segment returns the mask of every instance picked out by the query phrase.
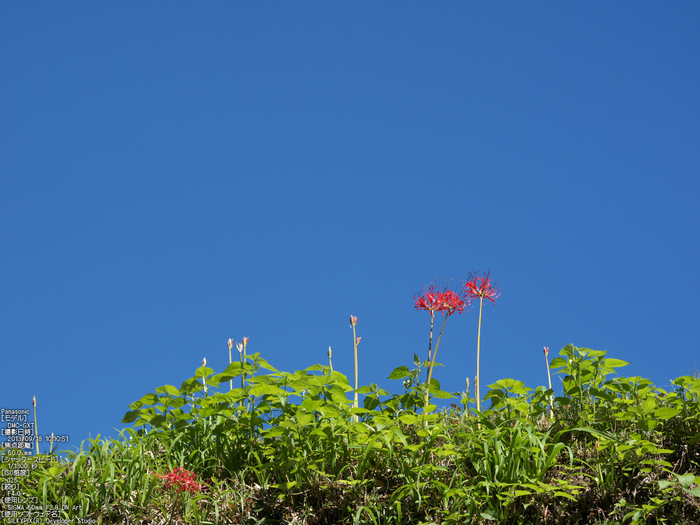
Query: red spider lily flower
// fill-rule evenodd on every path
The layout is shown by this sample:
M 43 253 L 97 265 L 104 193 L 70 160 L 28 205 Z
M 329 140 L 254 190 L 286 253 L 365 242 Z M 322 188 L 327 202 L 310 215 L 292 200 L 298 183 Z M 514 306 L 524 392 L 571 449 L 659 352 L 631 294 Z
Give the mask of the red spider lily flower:
M 455 292 L 446 288 L 441 292 L 434 283 L 423 290 L 422 295 L 418 294 L 414 294 L 415 307 L 416 309 L 434 312 L 444 312 L 448 317 L 456 312 L 461 314 L 470 303 L 469 297 L 462 297 Z
M 464 300 L 456 293 L 450 290 L 448 290 L 440 294 L 439 300 L 442 304 L 441 311 L 445 311 L 448 316 L 456 312 L 461 313 L 463 312 L 468 304 L 468 302 Z
M 196 475 L 192 472 L 188 471 L 181 467 L 179 467 L 166 475 L 154 474 L 158 477 L 165 480 L 165 488 L 168 489 L 174 488 L 178 492 L 189 492 L 193 494 L 207 489 L 206 487 L 196 481 Z
M 431 311 L 438 311 L 441 303 L 437 300 L 439 292 L 436 289 L 435 285 L 431 283 L 431 285 L 423 289 L 422 294 L 414 294 L 415 306 L 416 309 Z
M 495 287 L 490 281 L 490 271 L 481 277 L 476 277 L 464 283 L 464 291 L 470 299 L 477 299 L 475 298 L 483 299 L 485 298 L 491 300 L 494 305 L 495 303 L 495 299 L 501 295 L 497 285 Z

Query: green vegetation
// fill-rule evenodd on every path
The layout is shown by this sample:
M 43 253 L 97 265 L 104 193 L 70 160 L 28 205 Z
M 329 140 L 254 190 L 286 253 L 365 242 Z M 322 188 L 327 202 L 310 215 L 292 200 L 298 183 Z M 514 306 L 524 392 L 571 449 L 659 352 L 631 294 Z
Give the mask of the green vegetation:
M 489 386 L 490 409 L 475 411 L 469 392 L 447 393 L 433 377 L 426 407 L 426 385 L 418 379 L 429 362 L 414 358 L 414 369 L 401 365 L 388 378 L 402 382 L 403 393 L 392 394 L 373 384 L 354 390 L 345 375 L 319 364 L 295 373 L 279 372 L 256 353 L 230 365 L 220 375 L 204 365 L 178 388 L 167 384 L 133 403 L 122 422 L 132 424 L 115 440 L 95 439 L 63 461 L 36 455 L 37 467 L 20 479 L 21 491 L 42 506 L 56 505 L 59 518 L 92 518 L 101 523 L 206 523 L 413 524 L 426 523 L 577 524 L 700 523 L 700 477 L 695 477 L 700 459 L 700 378 L 685 375 L 673 381 L 673 391 L 666 392 L 640 377 L 612 377 L 626 362 L 606 357 L 605 352 L 567 345 L 550 364 L 564 380 L 561 395 L 540 386 L 534 391 L 515 379 L 503 379 Z M 244 387 L 232 388 L 231 381 L 245 373 Z M 354 392 L 364 395 L 363 406 L 354 408 Z M 447 407 L 438 411 L 435 399 L 443 399 Z M 7 450 L 3 452 L 3 469 L 9 462 Z

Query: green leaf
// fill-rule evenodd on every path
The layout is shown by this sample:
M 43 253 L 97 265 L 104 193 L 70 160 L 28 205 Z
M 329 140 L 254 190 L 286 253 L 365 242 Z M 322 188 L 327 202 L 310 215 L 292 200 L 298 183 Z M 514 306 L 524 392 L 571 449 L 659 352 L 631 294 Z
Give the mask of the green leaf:
M 314 386 L 309 375 L 296 378 L 290 382 L 286 385 L 292 388 L 298 392 L 305 390 L 307 390 L 312 386 Z
M 485 519 L 491 521 L 496 521 L 497 519 L 496 515 L 494 510 L 490 509 L 487 510 L 480 513 L 480 515 Z
M 601 363 L 603 367 L 608 368 L 618 368 L 626 366 L 630 364 L 630 363 L 619 359 L 611 358 L 605 358 L 607 359 L 603 359 L 602 363 Z
M 303 402 L 300 407 L 303 411 L 304 409 L 308 412 L 311 413 L 317 410 L 320 406 L 325 403 L 321 400 L 314 400 L 310 398 L 306 398 Z
M 54 465 L 47 469 L 47 473 L 48 472 L 50 476 L 55 477 L 57 476 L 67 469 L 67 467 L 58 465 Z
M 252 366 L 247 363 L 245 365 L 239 361 L 235 361 L 228 365 L 226 369 L 222 373 L 221 375 L 231 376 L 233 378 L 237 377 L 237 376 L 242 374 L 246 369 L 251 368 L 252 370 Z
M 140 411 L 138 410 L 133 410 L 126 413 L 121 422 L 124 423 L 130 423 L 136 420 L 140 415 Z
M 313 414 L 297 412 L 297 420 L 299 425 L 301 426 L 305 426 L 311 423 L 314 419 Z
M 554 496 L 563 497 L 569 499 L 573 501 L 577 501 L 577 498 L 568 493 L 559 491 L 553 492 Z
M 693 484 L 695 480 L 695 476 L 692 474 L 686 474 L 678 476 L 678 480 L 684 489 L 689 489 L 689 487 Z
M 291 489 L 299 483 L 296 481 L 287 481 L 289 482 L 278 483 L 280 484 L 271 485 L 271 487 L 280 489 L 285 490 L 289 490 Z
M 563 348 L 560 352 L 560 355 L 564 355 L 569 357 L 573 357 L 577 349 L 573 344 L 569 344 Z
M 203 366 L 198 368 L 195 372 L 195 377 L 204 378 L 205 378 L 213 374 L 214 370 L 208 367 Z
M 166 419 L 160 414 L 150 418 L 149 423 L 153 426 L 158 428 L 162 426 L 166 421 Z
M 183 382 L 180 388 L 180 392 L 186 395 L 195 393 L 203 390 L 203 386 L 201 382 L 195 378 L 191 378 Z
M 400 366 L 393 370 L 388 378 L 389 379 L 398 380 L 410 376 L 410 370 L 405 366 Z
M 607 351 L 601 351 L 593 350 L 586 348 L 579 348 L 579 353 L 580 353 L 589 357 L 600 357 L 606 355 Z
M 408 413 L 402 415 L 398 417 L 400 421 L 405 424 L 410 425 L 414 424 L 418 422 L 418 419 L 416 415 Z
M 264 433 L 265 437 L 270 438 L 279 436 L 285 434 L 285 432 L 282 427 L 277 426 L 279 427 L 273 427 L 264 431 Z
M 430 392 L 440 390 L 440 385 L 439 381 L 435 378 L 431 378 L 430 387 Z
M 659 407 L 653 414 L 658 418 L 664 420 L 670 419 L 681 413 L 681 409 L 674 408 L 668 407 Z
M 260 353 L 253 354 L 254 359 L 256 357 L 256 361 L 259 367 L 272 372 L 275 373 L 279 373 L 279 371 L 274 367 L 268 363 L 265 359 L 258 357 Z
M 326 404 L 318 408 L 318 411 L 322 413 L 324 417 L 333 418 L 339 418 L 343 416 L 343 411 L 338 408 L 336 405 Z
M 267 395 L 278 395 L 285 396 L 290 394 L 277 386 L 269 384 L 257 384 L 250 389 L 250 395 L 260 397 Z
M 173 396 L 179 396 L 180 392 L 177 388 L 171 385 L 165 385 L 156 389 L 156 393 L 160 394 L 165 393 L 166 393 Z
M 454 398 L 452 394 L 448 392 L 440 390 L 432 390 L 432 388 L 430 392 L 433 397 L 441 399 L 449 399 Z
M 654 411 L 657 407 L 657 405 L 656 400 L 652 397 L 648 397 L 642 402 L 642 406 L 641 407 L 644 414 L 649 414 Z
M 144 405 L 154 405 L 158 403 L 159 399 L 157 395 L 153 393 L 150 393 L 145 395 L 138 401 Z
M 549 367 L 553 369 L 557 368 L 561 368 L 566 367 L 568 363 L 567 362 L 564 358 L 560 357 L 555 357 L 552 361 Z

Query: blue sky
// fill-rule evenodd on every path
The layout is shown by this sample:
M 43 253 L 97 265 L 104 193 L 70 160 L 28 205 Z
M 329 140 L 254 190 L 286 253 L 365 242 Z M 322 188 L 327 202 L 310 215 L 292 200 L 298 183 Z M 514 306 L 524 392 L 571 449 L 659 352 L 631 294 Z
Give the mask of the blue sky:
M 483 311 L 481 371 L 483 386 L 509 376 L 533 387 L 547 383 L 542 347 L 549 346 L 554 355 L 567 343 L 608 351 L 610 356 L 632 362 L 621 374 L 645 376 L 666 389 L 672 378 L 692 373 L 698 362 L 700 99 L 700 4 L 690 2 L 478 3 L 457 2 L 309 3 L 165 3 L 43 2 L 0 5 L 0 349 L 3 365 L 0 399 L 2 408 L 28 408 L 37 396 L 40 432 L 70 435 L 69 449 L 98 434 L 115 436 L 129 404 L 162 384 L 180 385 L 206 359 L 217 372 L 228 364 L 227 340 L 250 336 L 249 352 L 258 352 L 277 368 L 291 371 L 326 362 L 328 345 L 333 347 L 335 368 L 353 377 L 351 314 L 359 317 L 360 382 L 402 393 L 401 383 L 385 379 L 393 369 L 427 353 L 429 314 L 414 310 L 413 295 L 434 278 L 465 279 L 470 271 L 491 271 L 503 294 Z M 434 375 L 448 391 L 460 390 L 475 369 L 478 308 L 448 319 Z

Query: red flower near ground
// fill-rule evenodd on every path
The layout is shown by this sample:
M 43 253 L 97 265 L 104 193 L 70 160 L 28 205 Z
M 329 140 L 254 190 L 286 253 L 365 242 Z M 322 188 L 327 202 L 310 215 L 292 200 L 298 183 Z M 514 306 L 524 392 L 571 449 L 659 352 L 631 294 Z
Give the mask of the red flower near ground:
M 469 300 L 467 297 L 463 298 L 455 292 L 446 288 L 441 292 L 434 283 L 422 290 L 422 294 L 414 294 L 415 306 L 416 309 L 424 310 L 434 312 L 444 312 L 448 317 L 456 312 L 461 314 L 469 304 Z
M 497 285 L 494 286 L 490 281 L 490 272 L 480 277 L 475 277 L 464 283 L 464 291 L 470 300 L 476 298 L 483 299 L 485 298 L 491 300 L 494 305 L 495 303 L 495 299 L 501 295 Z
M 179 467 L 166 475 L 154 474 L 158 477 L 165 480 L 166 489 L 175 488 L 177 492 L 183 492 L 187 491 L 194 494 L 196 492 L 206 490 L 206 487 L 196 481 L 196 475 L 192 472 L 188 471 L 181 467 Z

